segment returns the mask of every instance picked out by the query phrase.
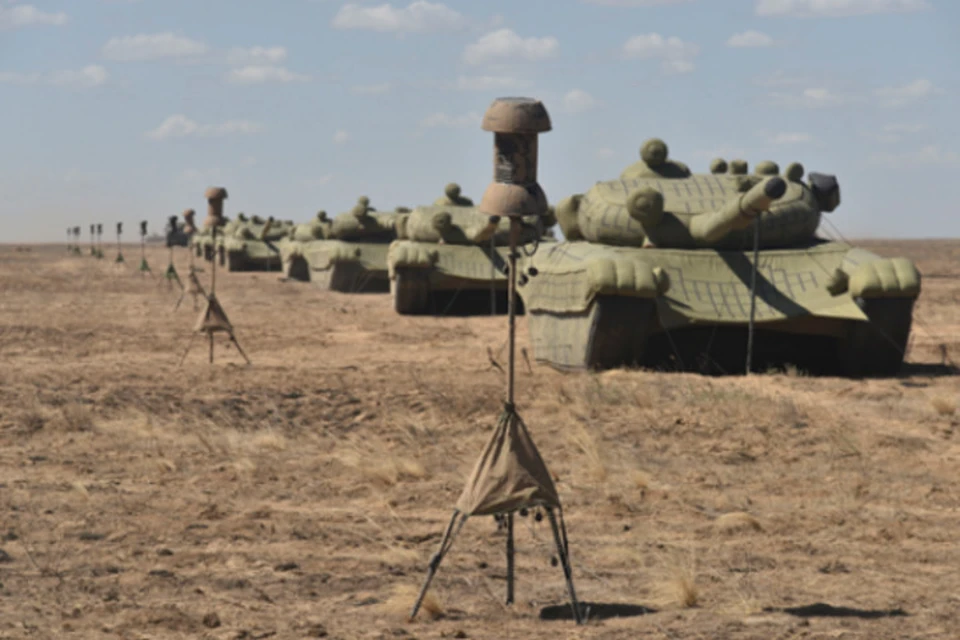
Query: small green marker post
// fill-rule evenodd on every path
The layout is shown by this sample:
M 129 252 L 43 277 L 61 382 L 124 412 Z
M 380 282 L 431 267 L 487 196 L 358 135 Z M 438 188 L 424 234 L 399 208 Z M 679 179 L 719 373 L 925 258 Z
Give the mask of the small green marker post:
M 145 240 L 147 233 L 147 221 L 141 221 L 140 225 L 141 245 L 141 261 L 139 269 L 140 273 L 151 273 L 151 269 L 147 261 L 145 253 Z
M 117 222 L 117 243 L 118 253 L 114 263 L 118 264 L 125 263 L 124 257 L 122 253 L 121 239 L 122 231 L 122 222 Z

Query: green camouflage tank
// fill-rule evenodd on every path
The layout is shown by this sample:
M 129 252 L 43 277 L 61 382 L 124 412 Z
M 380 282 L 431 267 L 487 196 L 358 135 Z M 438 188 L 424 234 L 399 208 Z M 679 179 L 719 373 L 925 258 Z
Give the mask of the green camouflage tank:
M 363 195 L 351 210 L 330 220 L 324 210 L 309 222 L 292 228 L 281 248 L 285 275 L 291 279 L 311 282 L 325 289 L 343 292 L 387 292 L 389 288 L 387 273 L 387 253 L 390 242 L 397 238 L 397 228 L 408 213 L 407 209 L 400 207 L 391 212 L 380 212 L 369 206 L 369 199 Z
M 256 215 L 248 217 L 241 213 L 235 220 L 229 221 L 217 234 L 217 252 L 221 265 L 225 265 L 229 272 L 246 271 L 280 271 L 282 264 L 279 243 L 287 237 L 295 226 L 292 221 L 279 221 L 271 217 L 264 219 Z
M 884 258 L 844 242 L 827 241 L 815 235 L 823 213 L 832 212 L 840 203 L 839 185 L 833 176 L 811 173 L 804 182 L 804 167 L 794 162 L 781 173 L 775 162 L 760 162 L 751 174 L 745 161 L 714 160 L 709 174 L 693 174 L 686 165 L 669 160 L 665 143 L 655 139 L 643 144 L 640 161 L 624 170 L 619 179 L 597 183 L 585 193 L 566 198 L 556 206 L 556 215 L 566 241 L 544 246 L 523 264 L 525 280 L 518 289 L 526 307 L 535 358 L 561 368 L 607 368 L 634 364 L 715 372 L 743 371 L 746 366 L 747 326 L 755 303 L 754 371 L 791 363 L 812 372 L 839 371 L 847 375 L 895 374 L 902 364 L 910 330 L 913 305 L 920 292 L 920 274 L 910 260 Z M 750 294 L 754 269 L 754 233 L 759 231 L 755 297 Z
M 469 198 L 461 196 L 459 186 L 452 182 L 445 190 L 445 194 L 432 205 L 416 207 L 398 228 L 398 239 L 390 245 L 387 257 L 391 291 L 396 311 L 401 314 L 441 314 L 502 313 L 506 311 L 506 280 L 509 220 L 482 214 Z M 555 225 L 555 220 L 548 218 L 541 228 L 534 227 L 535 219 L 527 220 L 522 232 L 521 243 L 530 247 L 539 242 L 551 239 L 542 230 Z

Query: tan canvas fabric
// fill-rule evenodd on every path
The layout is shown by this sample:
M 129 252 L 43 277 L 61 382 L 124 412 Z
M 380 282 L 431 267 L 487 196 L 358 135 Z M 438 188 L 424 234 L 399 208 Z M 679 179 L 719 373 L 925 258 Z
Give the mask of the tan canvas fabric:
M 541 506 L 560 508 L 560 503 L 556 488 L 548 470 L 519 415 L 512 411 L 503 411 L 492 436 L 476 464 L 456 505 L 457 510 L 466 515 L 488 515 L 509 512 L 522 508 Z
M 209 297 L 205 306 L 199 317 L 195 327 L 195 331 L 209 333 L 220 331 L 231 333 L 233 332 L 233 328 L 222 307 L 219 302 L 214 296 Z

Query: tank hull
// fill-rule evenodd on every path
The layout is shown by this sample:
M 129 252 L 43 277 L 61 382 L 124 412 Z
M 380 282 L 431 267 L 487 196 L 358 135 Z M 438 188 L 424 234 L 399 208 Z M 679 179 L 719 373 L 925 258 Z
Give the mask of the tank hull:
M 527 309 L 530 335 L 536 360 L 564 369 L 603 369 L 630 365 L 728 374 L 745 370 L 747 333 L 751 312 L 752 252 L 705 249 L 644 249 L 579 242 L 566 242 L 544 247 L 522 265 L 537 274 L 519 289 Z M 909 336 L 913 305 L 920 291 L 920 277 L 912 263 L 902 259 L 887 259 L 843 243 L 815 241 L 803 247 L 761 251 L 758 265 L 755 303 L 754 370 L 793 365 L 811 372 L 850 375 L 893 375 L 900 369 Z
M 283 268 L 287 278 L 308 282 L 322 289 L 348 293 L 385 293 L 390 291 L 386 263 L 388 244 L 383 242 L 377 243 L 351 242 L 339 240 L 315 240 L 310 242 L 287 242 L 281 246 Z
M 226 265 L 228 272 L 262 271 L 280 271 L 282 267 L 282 260 L 279 248 L 274 242 L 254 241 L 245 241 L 240 244 L 229 241 L 224 245 L 226 254 Z
M 391 244 L 387 260 L 390 280 L 390 288 L 396 312 L 405 315 L 486 315 L 506 313 L 508 246 L 440 244 L 407 240 L 397 240 Z M 518 306 L 518 312 L 523 313 L 522 300 Z

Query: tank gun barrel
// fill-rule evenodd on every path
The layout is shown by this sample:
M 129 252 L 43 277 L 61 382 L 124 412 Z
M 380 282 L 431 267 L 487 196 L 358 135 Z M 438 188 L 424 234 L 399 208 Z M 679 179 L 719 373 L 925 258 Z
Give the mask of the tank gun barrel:
M 274 217 L 270 216 L 265 223 L 261 231 L 260 236 L 260 240 L 266 240 L 269 233 L 274 222 Z
M 691 218 L 689 231 L 694 240 L 700 243 L 713 243 L 718 241 L 731 231 L 745 228 L 757 216 L 768 209 L 773 202 L 782 197 L 786 190 L 786 182 L 781 177 L 771 177 L 756 185 L 748 191 L 734 198 L 717 211 L 701 214 Z

